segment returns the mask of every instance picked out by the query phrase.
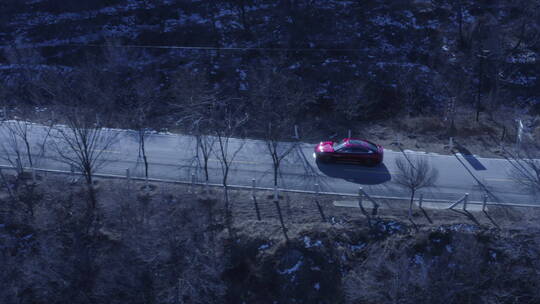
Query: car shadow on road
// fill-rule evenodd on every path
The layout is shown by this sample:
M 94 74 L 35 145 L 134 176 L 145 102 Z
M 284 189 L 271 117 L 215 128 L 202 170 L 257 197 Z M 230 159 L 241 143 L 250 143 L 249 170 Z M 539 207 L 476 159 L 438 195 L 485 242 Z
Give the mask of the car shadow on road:
M 384 183 L 391 180 L 391 176 L 387 168 L 383 163 L 376 166 L 369 167 L 353 163 L 324 163 L 317 160 L 317 167 L 325 175 L 330 177 L 343 179 L 350 182 L 366 185 L 375 185 Z
M 456 149 L 458 150 L 467 161 L 474 169 L 478 171 L 481 170 L 486 170 L 486 167 L 471 153 L 468 149 L 461 145 L 457 145 Z

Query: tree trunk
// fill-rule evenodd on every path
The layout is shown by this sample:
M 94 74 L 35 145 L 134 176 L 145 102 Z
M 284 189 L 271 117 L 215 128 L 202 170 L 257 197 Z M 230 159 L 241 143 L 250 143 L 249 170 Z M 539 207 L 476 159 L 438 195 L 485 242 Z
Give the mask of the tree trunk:
M 140 136 L 141 151 L 145 168 L 145 176 L 147 180 L 149 176 L 148 172 L 149 168 L 146 152 L 145 147 L 145 136 L 144 131 L 141 131 Z
M 478 76 L 478 86 L 476 102 L 476 122 L 480 121 L 479 120 L 479 116 L 481 111 L 481 91 L 482 87 L 483 69 L 483 58 L 481 54 L 479 56 Z M 482 51 L 480 48 L 480 52 L 483 52 Z
M 409 213 L 408 215 L 410 220 L 412 217 L 412 210 L 414 202 L 415 191 L 414 188 L 411 192 L 410 202 L 409 207 Z
M 279 167 L 279 163 L 275 162 L 273 167 L 274 171 L 274 186 L 277 187 L 278 185 L 278 175 Z

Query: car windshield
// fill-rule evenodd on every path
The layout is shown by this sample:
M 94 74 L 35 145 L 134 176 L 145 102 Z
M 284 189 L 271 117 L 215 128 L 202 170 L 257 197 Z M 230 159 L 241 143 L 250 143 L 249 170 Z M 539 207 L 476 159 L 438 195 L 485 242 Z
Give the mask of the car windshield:
M 350 144 L 357 146 L 361 146 L 366 147 L 371 150 L 373 151 L 377 151 L 377 146 L 369 142 L 363 140 L 359 140 L 355 139 L 354 140 L 350 140 Z
M 334 151 L 337 151 L 341 149 L 346 146 L 346 142 L 347 141 L 343 140 L 338 143 L 337 142 L 333 144 Z

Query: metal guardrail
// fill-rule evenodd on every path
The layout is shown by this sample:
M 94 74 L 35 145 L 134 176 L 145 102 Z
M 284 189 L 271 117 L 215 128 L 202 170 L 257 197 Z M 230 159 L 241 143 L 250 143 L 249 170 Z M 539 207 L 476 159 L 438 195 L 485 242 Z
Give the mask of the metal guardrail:
M 192 179 L 191 181 L 174 180 L 166 179 L 138 177 L 112 174 L 97 173 L 93 176 L 101 178 L 124 179 L 154 182 L 180 184 L 198 186 L 223 187 L 222 184 L 196 182 Z M 327 195 L 349 197 L 357 198 L 359 194 L 349 193 L 325 192 L 306 190 L 279 188 L 277 188 L 278 191 L 283 192 L 316 195 Z M 467 200 L 468 205 L 496 206 L 519 207 L 539 208 L 540 205 L 507 203 L 472 201 Z M 76 172 L 60 170 L 40 168 L 31 168 L 25 167 L 24 170 L 71 175 L 84 175 L 80 172 Z M 265 187 L 260 187 L 253 185 L 249 186 L 239 185 L 227 185 L 228 188 L 235 189 L 249 190 L 270 191 L 275 191 L 275 188 Z M 456 202 L 454 201 L 439 199 L 430 199 L 422 198 L 423 202 L 427 202 L 445 204 L 450 204 L 449 207 L 452 207 L 460 203 L 462 199 Z M 381 195 L 368 195 L 370 198 L 377 199 L 381 199 L 410 201 L 410 197 L 379 196 Z M 0 169 L 17 170 L 17 168 L 12 166 L 0 165 Z M 367 195 L 361 186 L 360 191 Z

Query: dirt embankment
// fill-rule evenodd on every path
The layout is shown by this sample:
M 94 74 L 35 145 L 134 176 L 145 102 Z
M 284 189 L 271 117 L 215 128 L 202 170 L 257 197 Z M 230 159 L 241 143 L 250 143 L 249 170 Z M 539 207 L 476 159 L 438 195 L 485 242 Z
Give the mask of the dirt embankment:
M 376 215 L 364 213 L 356 208 L 342 208 L 331 205 L 338 197 L 319 197 L 325 217 L 324 221 L 311 195 L 285 194 L 281 202 L 283 219 L 289 241 L 286 242 L 275 206 L 266 192 L 257 193 L 262 220 L 257 220 L 250 191 L 231 191 L 234 237 L 230 238 L 223 220 L 224 208 L 221 189 L 205 192 L 180 185 L 132 183 L 101 179 L 96 184 L 98 208 L 89 214 L 86 186 L 69 183 L 65 176 L 42 176 L 35 188 L 27 183 L 12 183 L 12 197 L 2 188 L 0 211 L 0 279 L 0 303 L 175 303 L 499 303 L 539 303 L 540 243 L 537 210 L 491 207 L 486 213 L 464 213 L 445 210 L 416 210 L 411 219 L 407 219 L 407 209 L 397 202 L 382 202 Z

